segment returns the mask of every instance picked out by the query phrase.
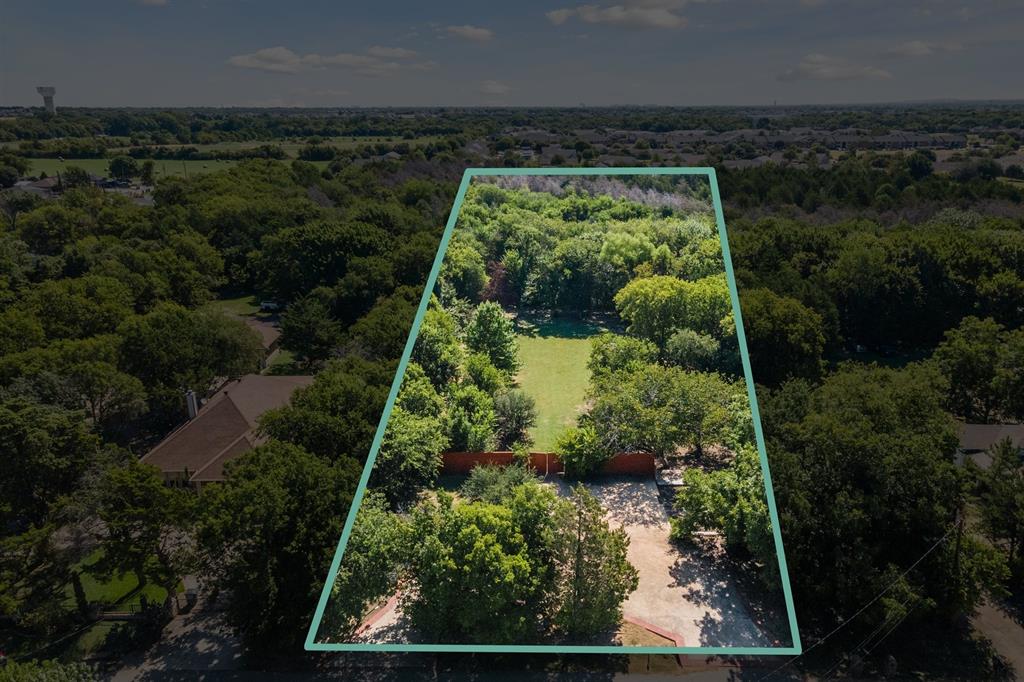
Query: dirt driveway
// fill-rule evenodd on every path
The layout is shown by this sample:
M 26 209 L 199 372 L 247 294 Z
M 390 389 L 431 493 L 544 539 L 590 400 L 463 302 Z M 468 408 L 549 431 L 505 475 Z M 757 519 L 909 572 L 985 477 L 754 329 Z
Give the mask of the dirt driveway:
M 607 511 L 612 524 L 622 524 L 630 538 L 629 559 L 639 572 L 639 587 L 624 603 L 624 615 L 653 625 L 681 636 L 685 646 L 774 646 L 772 639 L 758 627 L 737 591 L 735 583 L 723 565 L 697 548 L 678 548 L 669 541 L 669 517 L 660 499 L 655 480 L 612 477 L 588 482 L 587 486 Z

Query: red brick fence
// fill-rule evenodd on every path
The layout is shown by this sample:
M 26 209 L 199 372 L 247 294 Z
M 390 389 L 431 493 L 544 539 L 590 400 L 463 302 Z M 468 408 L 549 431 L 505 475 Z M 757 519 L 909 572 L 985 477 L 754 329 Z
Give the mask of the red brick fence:
M 442 474 L 466 474 L 475 466 L 489 464 L 499 466 L 506 466 L 514 462 L 514 454 L 510 451 L 496 451 L 492 452 L 451 452 L 443 453 Z M 655 475 L 655 460 L 652 455 L 645 453 L 620 453 L 607 460 L 598 472 L 609 475 L 651 476 Z M 530 452 L 529 463 L 534 470 L 543 475 L 561 473 L 564 468 L 560 459 L 553 453 L 540 453 Z

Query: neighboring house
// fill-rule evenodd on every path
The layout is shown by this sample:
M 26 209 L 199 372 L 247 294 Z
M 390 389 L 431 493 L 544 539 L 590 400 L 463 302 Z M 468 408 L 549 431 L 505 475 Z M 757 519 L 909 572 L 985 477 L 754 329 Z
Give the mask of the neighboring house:
M 312 384 L 313 376 L 281 376 L 248 375 L 228 383 L 195 412 L 195 416 L 174 431 L 142 458 L 143 462 L 153 465 L 162 471 L 166 482 L 171 486 L 199 488 L 208 483 L 224 481 L 224 465 L 263 442 L 256 432 L 258 418 L 267 411 L 287 404 L 294 390 Z
M 16 182 L 14 187 L 19 190 L 38 196 L 45 199 L 50 199 L 56 197 L 59 193 L 59 177 L 52 176 L 32 181 L 28 180 Z
M 247 326 L 259 334 L 264 352 L 261 358 L 261 368 L 266 368 L 272 356 L 278 349 L 281 331 L 276 322 L 254 317 L 245 317 L 244 321 Z
M 1024 424 L 965 424 L 960 425 L 958 456 L 958 462 L 962 464 L 967 460 L 971 460 L 982 469 L 989 469 L 992 463 L 992 458 L 989 452 L 992 447 L 1007 438 L 1024 454 Z

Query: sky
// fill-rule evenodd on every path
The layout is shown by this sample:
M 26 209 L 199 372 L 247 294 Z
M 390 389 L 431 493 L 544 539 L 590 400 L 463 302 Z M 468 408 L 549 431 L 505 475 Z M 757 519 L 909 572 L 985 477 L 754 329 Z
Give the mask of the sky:
M 381 0 L 358 2 L 310 0 L 0 0 L 0 106 L 41 104 L 35 86 L 55 85 L 57 106 L 479 106 L 840 104 L 926 100 L 1024 99 L 1024 0 L 588 0 L 460 1 L 440 3 Z

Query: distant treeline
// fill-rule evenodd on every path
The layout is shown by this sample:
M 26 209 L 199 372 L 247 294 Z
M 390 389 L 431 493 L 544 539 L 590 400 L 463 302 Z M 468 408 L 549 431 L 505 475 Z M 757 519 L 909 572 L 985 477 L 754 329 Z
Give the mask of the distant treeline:
M 788 129 L 792 127 L 894 129 L 931 133 L 958 132 L 994 128 L 1024 128 L 1024 107 L 1016 103 L 967 103 L 955 105 L 887 105 L 834 108 L 813 106 L 789 107 L 666 107 L 453 109 L 371 109 L 349 110 L 327 109 L 290 110 L 198 109 L 147 110 L 60 108 L 57 117 L 39 112 L 0 121 L 0 141 L 97 136 L 145 136 L 157 144 L 190 144 L 311 136 L 377 136 L 410 137 L 469 133 L 488 134 L 510 127 L 533 127 L 558 132 L 588 128 L 606 128 L 657 132 L 702 129 L 720 132 L 745 128 Z
M 743 169 L 719 168 L 718 177 L 723 200 L 739 208 L 793 204 L 810 213 L 825 205 L 830 206 L 886 210 L 923 201 L 952 202 L 985 199 L 999 199 L 1020 203 L 1024 197 L 1020 188 L 997 179 L 1005 170 L 989 159 L 980 159 L 966 166 L 953 175 L 932 173 L 934 154 L 926 151 L 918 151 L 910 154 L 851 156 L 843 159 L 830 169 L 787 166 L 772 164 Z

